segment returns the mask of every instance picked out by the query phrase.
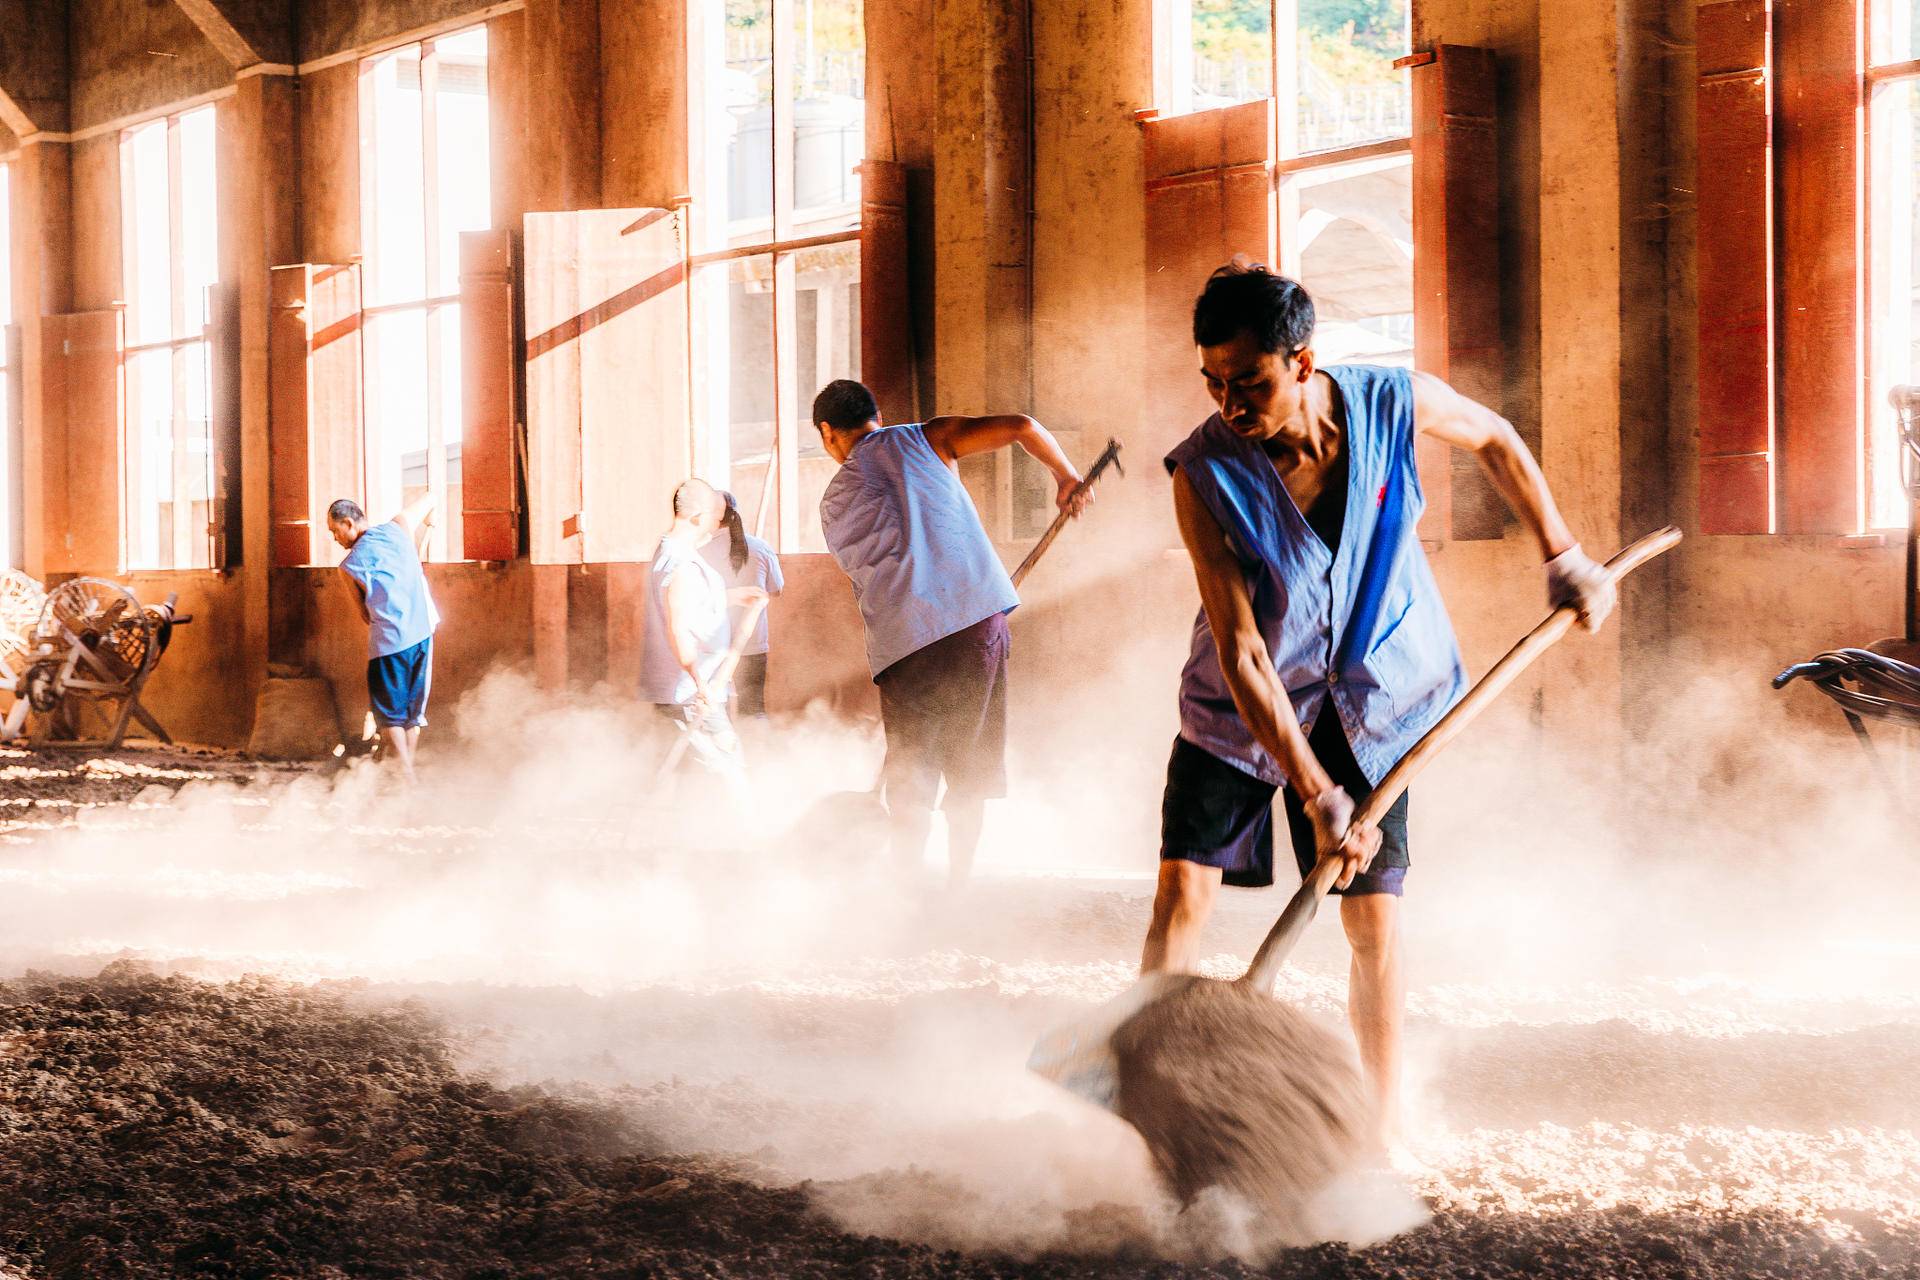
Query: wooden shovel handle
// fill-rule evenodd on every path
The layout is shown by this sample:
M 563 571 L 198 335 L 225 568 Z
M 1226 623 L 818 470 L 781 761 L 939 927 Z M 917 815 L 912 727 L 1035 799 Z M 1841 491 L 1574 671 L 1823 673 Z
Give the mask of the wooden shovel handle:
M 1390 770 L 1354 815 L 1353 824 L 1378 823 L 1406 789 L 1413 779 L 1538 657 L 1567 633 L 1579 616 L 1573 606 L 1558 607 L 1501 658 Z M 1270 990 L 1281 966 L 1318 911 L 1318 906 L 1339 875 L 1343 859 L 1330 854 L 1320 859 L 1268 933 L 1243 980 L 1261 990 Z M 1680 531 L 1670 526 L 1630 544 L 1605 564 L 1614 583 L 1682 541 Z

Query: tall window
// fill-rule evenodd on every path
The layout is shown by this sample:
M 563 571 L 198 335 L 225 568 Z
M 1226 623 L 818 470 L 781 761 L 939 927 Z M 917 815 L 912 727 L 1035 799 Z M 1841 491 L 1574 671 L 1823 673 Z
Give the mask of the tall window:
M 859 164 L 863 156 L 865 51 L 861 0 L 725 0 L 725 6 L 690 3 L 692 234 L 697 473 L 734 491 L 748 523 L 784 551 L 825 550 L 818 519 L 819 498 L 834 469 L 809 421 L 812 397 L 829 380 L 859 377 Z
M 135 569 L 205 568 L 213 564 L 213 455 L 210 424 L 210 365 L 207 338 L 209 288 L 218 281 L 215 110 L 210 106 L 125 130 L 120 146 L 126 394 L 124 493 L 127 565 Z
M 1411 366 L 1413 333 L 1412 298 L 1411 102 L 1408 76 L 1391 64 L 1410 50 L 1407 0 L 1295 0 L 1281 5 L 1282 31 L 1291 33 L 1293 56 L 1278 62 L 1279 102 L 1293 102 L 1294 110 L 1277 112 L 1281 270 L 1299 280 L 1313 296 L 1317 308 L 1316 353 L 1322 364 L 1346 360 Z
M 14 456 L 14 424 L 18 421 L 16 393 L 11 374 L 16 336 L 13 329 L 11 255 L 11 166 L 0 162 L 0 567 L 15 566 L 14 522 L 17 510 L 14 499 L 17 473 Z
M 1920 4 L 1913 0 L 1875 0 L 1872 16 L 1870 88 L 1870 266 L 1867 276 L 1871 389 L 1868 422 L 1866 523 L 1873 528 L 1906 526 L 1909 506 L 1902 487 L 1897 419 L 1887 397 L 1895 386 L 1920 384 Z
M 460 449 L 462 425 L 459 293 L 459 233 L 491 226 L 486 28 L 479 26 L 384 53 L 362 62 L 360 80 L 366 496 L 371 518 L 381 520 L 429 491 L 438 501 L 427 550 L 430 559 L 462 559 Z
M 1276 101 L 1277 221 L 1284 272 L 1302 281 L 1315 299 L 1319 319 L 1315 347 L 1322 363 L 1346 359 L 1407 366 L 1412 362 L 1411 95 L 1407 77 L 1392 64 L 1410 49 L 1409 0 L 1158 0 L 1155 13 L 1156 96 L 1167 115 L 1210 109 L 1272 96 Z

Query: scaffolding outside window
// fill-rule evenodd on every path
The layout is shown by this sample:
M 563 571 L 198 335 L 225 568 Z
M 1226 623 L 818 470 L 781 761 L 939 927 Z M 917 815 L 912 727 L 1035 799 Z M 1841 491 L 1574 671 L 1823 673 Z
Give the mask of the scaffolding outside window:
M 122 289 L 125 301 L 124 556 L 129 569 L 212 568 L 215 542 L 214 465 L 210 419 L 209 291 L 218 279 L 215 109 L 210 106 L 129 128 L 120 138 L 122 230 Z
M 360 66 L 360 91 L 364 352 L 364 500 L 371 519 L 385 519 L 429 491 L 437 498 L 427 549 L 429 560 L 463 559 L 461 461 L 462 428 L 459 263 L 459 233 L 491 227 L 487 30 L 478 26 L 369 57 Z
M 1392 61 L 1409 51 L 1409 0 L 1158 0 L 1155 12 L 1156 98 L 1164 115 L 1180 114 L 1273 97 L 1283 106 L 1280 155 L 1289 156 L 1336 149 L 1411 134 L 1411 98 L 1406 78 L 1392 68 Z
M 1878 529 L 1906 527 L 1910 510 L 1902 482 L 1898 417 L 1888 398 L 1893 387 L 1920 384 L 1920 3 L 1915 0 L 1874 0 L 1871 16 L 1868 126 L 1869 250 L 1866 279 L 1870 381 L 1862 509 L 1862 527 Z
M 734 493 L 749 526 L 784 552 L 824 551 L 818 513 L 819 497 L 834 468 L 809 420 L 812 398 L 828 380 L 859 377 L 860 189 L 858 167 L 863 156 L 865 51 L 862 0 L 725 0 L 724 5 L 692 2 L 689 9 L 691 227 L 695 443 L 694 471 Z
M 1306 287 L 1316 304 L 1315 354 L 1321 365 L 1349 361 L 1411 368 L 1413 361 L 1411 94 L 1409 76 L 1392 63 L 1411 51 L 1408 0 L 1280 0 L 1275 12 L 1296 56 L 1276 63 L 1279 102 L 1294 102 L 1293 112 L 1276 111 L 1276 154 L 1281 162 L 1276 194 L 1280 269 Z

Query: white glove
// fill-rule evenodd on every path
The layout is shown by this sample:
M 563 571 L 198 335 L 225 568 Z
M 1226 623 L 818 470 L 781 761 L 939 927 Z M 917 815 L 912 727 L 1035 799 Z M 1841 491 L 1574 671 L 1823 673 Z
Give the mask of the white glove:
M 1611 576 L 1604 567 L 1585 554 L 1579 545 L 1575 545 L 1545 563 L 1549 606 L 1556 608 L 1570 606 L 1578 610 L 1583 629 L 1595 633 L 1614 608 L 1618 596 Z

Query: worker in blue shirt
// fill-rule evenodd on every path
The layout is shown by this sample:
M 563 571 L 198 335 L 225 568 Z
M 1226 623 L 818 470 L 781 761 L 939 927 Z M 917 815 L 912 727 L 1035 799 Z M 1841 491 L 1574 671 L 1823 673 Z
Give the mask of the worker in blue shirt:
M 407 506 L 391 521 L 370 527 L 363 509 L 351 499 L 337 499 L 328 509 L 328 528 L 337 543 L 348 552 L 338 567 L 350 585 L 369 631 L 368 691 L 375 724 L 409 782 L 414 778 L 414 756 L 431 686 L 432 638 L 439 621 L 417 549 L 432 519 L 434 502 L 430 493 Z

